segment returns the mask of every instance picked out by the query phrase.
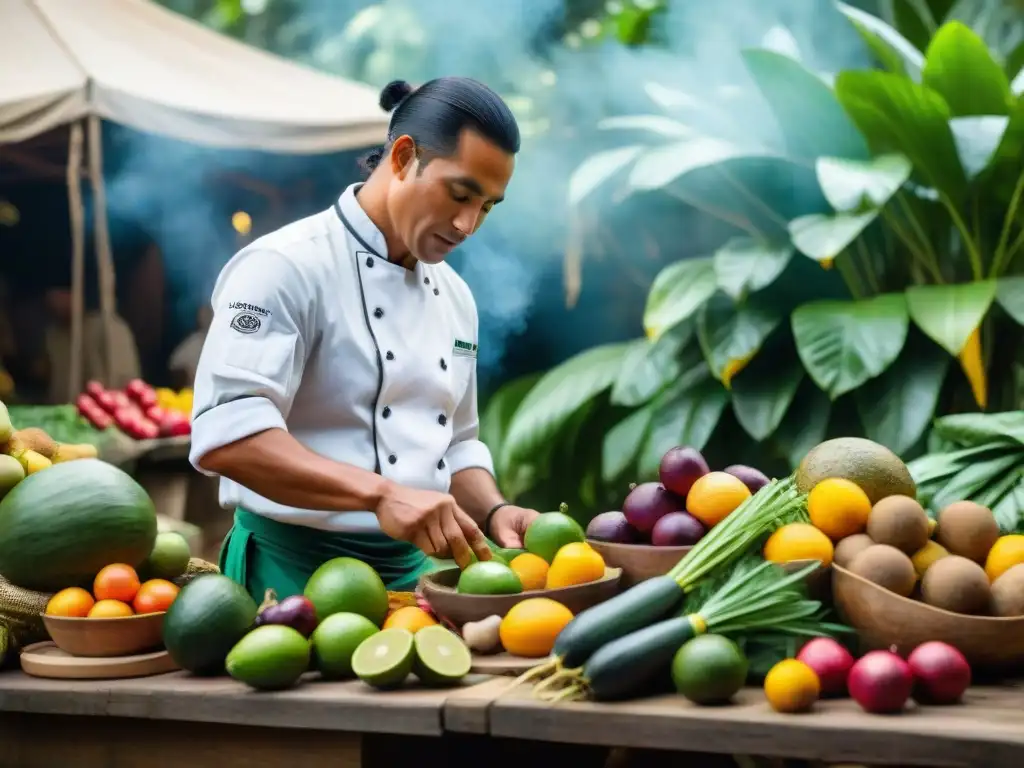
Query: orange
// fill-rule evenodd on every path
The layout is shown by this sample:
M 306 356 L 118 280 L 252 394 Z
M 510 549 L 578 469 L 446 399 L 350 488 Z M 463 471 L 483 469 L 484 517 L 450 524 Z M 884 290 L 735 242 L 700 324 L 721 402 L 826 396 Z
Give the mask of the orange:
M 702 522 L 709 529 L 719 523 L 751 496 L 751 492 L 743 482 L 733 475 L 724 472 L 714 471 L 702 476 L 693 485 L 686 497 L 686 508 L 688 512 Z
M 437 625 L 438 623 L 429 613 L 417 606 L 409 606 L 399 608 L 391 613 L 386 619 L 382 628 L 387 629 L 398 628 L 405 629 L 415 634 L 419 630 L 429 626 Z
M 780 713 L 793 713 L 806 711 L 813 705 L 820 695 L 820 681 L 816 673 L 806 664 L 795 659 L 785 659 L 773 666 L 766 676 L 764 683 L 764 693 L 771 707 Z
M 546 588 L 557 588 L 593 582 L 603 577 L 605 572 L 605 563 L 600 554 L 589 545 L 583 542 L 574 542 L 562 546 L 556 554 L 547 572 L 545 583 Z
M 95 602 L 93 596 L 85 589 L 78 587 L 70 587 L 55 593 L 48 602 L 45 609 L 45 614 L 53 616 L 76 617 L 84 617 L 88 615 Z
M 991 583 L 1013 566 L 1024 562 L 1024 535 L 1016 534 L 1000 536 L 988 553 L 985 564 L 985 571 Z
M 175 600 L 179 592 L 179 588 L 172 582 L 162 579 L 151 579 L 141 585 L 132 603 L 134 610 L 138 614 L 156 613 L 166 611 Z
M 530 553 L 523 553 L 512 559 L 509 566 L 519 577 L 524 591 L 541 589 L 545 588 L 549 567 L 548 563 L 540 556 Z
M 850 480 L 839 478 L 828 478 L 815 485 L 809 494 L 807 503 L 810 522 L 836 542 L 848 536 L 862 532 L 866 529 L 868 517 L 872 509 L 871 503 L 866 493 L 857 485 Z
M 140 583 L 137 573 L 131 566 L 124 564 L 112 564 L 106 566 L 96 575 L 93 585 L 93 593 L 97 600 L 116 600 L 130 604 L 134 599 L 140 587 Z
M 573 618 L 573 614 L 567 607 L 549 598 L 537 597 L 523 600 L 512 607 L 499 624 L 499 637 L 502 645 L 508 653 L 519 656 L 534 658 L 546 656 L 551 653 L 557 636 Z
M 785 563 L 798 560 L 817 560 L 826 567 L 832 564 L 834 549 L 832 542 L 824 533 L 814 526 L 806 523 L 791 523 L 776 530 L 765 543 L 763 555 L 766 560 L 778 563 Z
M 88 613 L 88 618 L 106 618 L 125 617 L 134 615 L 132 608 L 124 602 L 112 599 L 103 599 L 96 602 L 92 608 Z

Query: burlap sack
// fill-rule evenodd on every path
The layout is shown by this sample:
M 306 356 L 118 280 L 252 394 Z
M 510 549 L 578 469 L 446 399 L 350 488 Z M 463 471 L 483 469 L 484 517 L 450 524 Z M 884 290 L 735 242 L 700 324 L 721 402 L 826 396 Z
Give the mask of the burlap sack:
M 52 594 L 33 591 L 15 586 L 0 575 L 0 665 L 7 653 L 30 644 L 48 639 L 41 617 Z M 220 572 L 216 565 L 197 558 L 191 558 L 185 574 L 174 580 L 179 586 L 183 586 L 199 574 Z

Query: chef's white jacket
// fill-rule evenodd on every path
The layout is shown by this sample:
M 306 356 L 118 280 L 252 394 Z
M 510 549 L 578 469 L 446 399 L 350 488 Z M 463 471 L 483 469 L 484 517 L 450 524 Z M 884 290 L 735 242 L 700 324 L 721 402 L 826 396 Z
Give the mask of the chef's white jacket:
M 361 208 L 352 185 L 331 208 L 258 239 L 234 256 L 221 271 L 213 292 L 214 318 L 201 353 L 194 388 L 191 463 L 202 472 L 198 462 L 210 451 L 271 428 L 284 428 L 312 452 L 374 472 L 405 486 L 448 492 L 452 474 L 475 466 L 493 473 L 492 456 L 478 437 L 476 357 L 478 324 L 476 305 L 468 286 L 448 264 L 418 265 L 411 271 L 387 260 L 384 237 Z M 380 530 L 373 512 L 332 512 L 298 509 L 277 504 L 226 478 L 220 480 L 219 499 L 224 508 L 240 507 L 275 520 L 333 531 Z

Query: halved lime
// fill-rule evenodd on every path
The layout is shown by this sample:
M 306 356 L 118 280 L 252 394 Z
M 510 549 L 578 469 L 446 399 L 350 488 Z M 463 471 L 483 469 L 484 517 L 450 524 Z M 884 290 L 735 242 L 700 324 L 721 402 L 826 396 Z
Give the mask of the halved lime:
M 413 670 L 422 682 L 435 685 L 450 685 L 458 682 L 470 672 L 472 661 L 471 653 L 463 641 L 448 629 L 438 625 L 425 627 L 416 633 L 414 640 L 416 658 Z
M 400 685 L 412 671 L 415 657 L 414 634 L 405 629 L 393 628 L 377 632 L 361 642 L 352 657 L 352 669 L 359 678 L 370 685 L 379 688 L 390 688 Z

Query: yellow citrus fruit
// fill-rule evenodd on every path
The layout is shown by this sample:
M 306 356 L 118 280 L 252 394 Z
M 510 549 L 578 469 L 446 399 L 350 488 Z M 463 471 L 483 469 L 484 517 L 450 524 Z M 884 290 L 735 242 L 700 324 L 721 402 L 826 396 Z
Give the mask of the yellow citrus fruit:
M 545 584 L 546 588 L 558 588 L 592 582 L 602 578 L 605 572 L 605 564 L 601 555 L 586 543 L 580 542 L 575 542 L 562 546 L 556 554 L 547 572 Z
M 816 673 L 806 664 L 795 659 L 785 659 L 773 666 L 766 676 L 764 683 L 764 693 L 771 707 L 781 713 L 793 713 L 806 711 L 813 705 L 820 695 L 820 681 Z
M 823 532 L 813 525 L 802 523 L 792 523 L 781 527 L 770 536 L 764 547 L 763 554 L 765 559 L 777 563 L 784 563 L 800 560 L 819 560 L 824 567 L 831 565 L 834 553 L 833 543 Z
M 134 612 L 131 606 L 121 601 L 112 599 L 104 599 L 96 602 L 88 613 L 88 618 L 110 618 L 132 616 Z
M 848 536 L 865 531 L 872 505 L 867 495 L 858 485 L 849 480 L 840 478 L 828 478 L 816 484 L 808 496 L 808 511 L 811 523 L 834 541 L 838 541 Z
M 743 482 L 733 475 L 724 472 L 714 471 L 702 476 L 694 483 L 686 497 L 686 508 L 689 514 L 701 521 L 708 529 L 722 521 L 750 496 L 751 492 Z
M 530 553 L 523 553 L 512 559 L 508 566 L 519 576 L 524 591 L 541 589 L 545 588 L 549 567 L 548 563 L 540 556 Z
M 397 609 L 388 615 L 381 629 L 402 628 L 414 633 L 428 626 L 439 624 L 429 613 L 417 606 L 406 606 Z
M 985 571 L 990 581 L 993 582 L 1013 566 L 1024 563 L 1024 535 L 1016 534 L 1002 536 L 997 540 L 988 553 L 985 564 Z
M 85 589 L 78 587 L 71 587 L 59 591 L 50 598 L 45 609 L 45 614 L 53 616 L 74 617 L 82 618 L 87 616 L 95 603 L 93 596 Z
M 523 600 L 512 607 L 502 620 L 499 629 L 499 638 L 506 651 L 514 655 L 533 658 L 543 657 L 551 653 L 557 636 L 573 617 L 572 612 L 562 604 L 549 598 L 537 597 Z
M 922 578 L 927 570 L 937 561 L 942 558 L 951 555 L 943 546 L 932 540 L 928 540 L 924 547 L 914 554 L 911 559 L 918 577 Z

